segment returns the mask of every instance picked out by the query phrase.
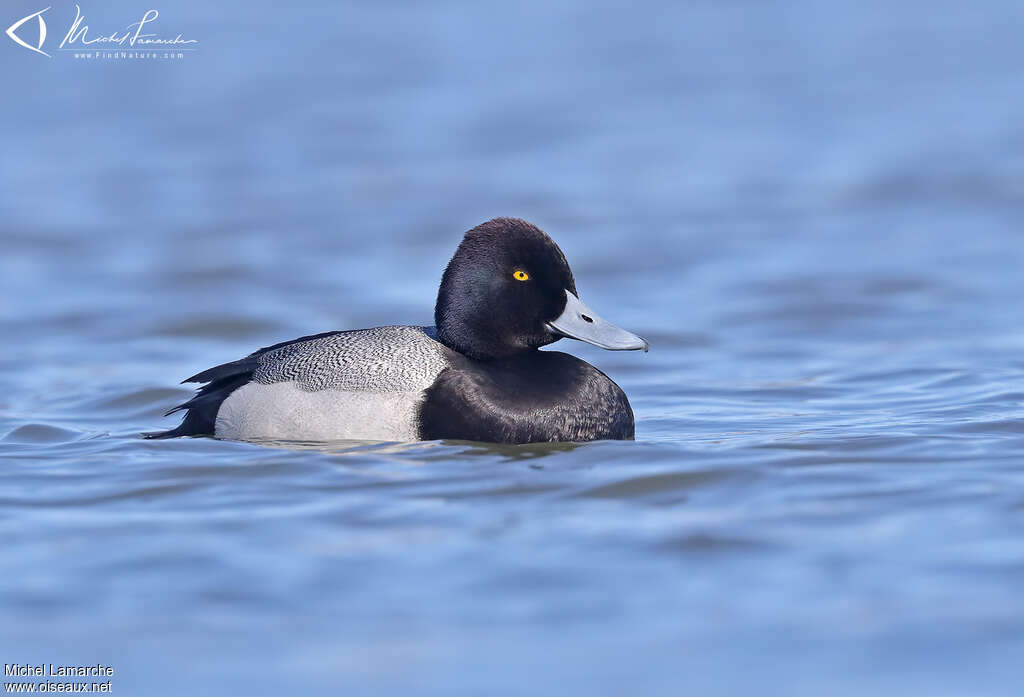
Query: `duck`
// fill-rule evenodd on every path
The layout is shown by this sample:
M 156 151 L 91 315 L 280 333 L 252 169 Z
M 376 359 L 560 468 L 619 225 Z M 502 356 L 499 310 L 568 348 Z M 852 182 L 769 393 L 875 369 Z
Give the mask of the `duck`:
M 567 353 L 539 349 L 567 337 L 613 351 L 649 350 L 648 341 L 601 318 L 579 299 L 574 277 L 562 250 L 543 230 L 522 218 L 492 218 L 466 232 L 442 275 L 435 306 L 433 326 L 396 325 L 321 333 L 264 347 L 245 357 L 204 370 L 182 382 L 202 384 L 192 398 L 165 413 L 185 412 L 177 428 L 142 435 L 151 439 L 202 436 L 251 442 L 412 441 L 455 440 L 513 444 L 635 439 L 635 417 L 625 393 L 611 378 L 589 363 Z

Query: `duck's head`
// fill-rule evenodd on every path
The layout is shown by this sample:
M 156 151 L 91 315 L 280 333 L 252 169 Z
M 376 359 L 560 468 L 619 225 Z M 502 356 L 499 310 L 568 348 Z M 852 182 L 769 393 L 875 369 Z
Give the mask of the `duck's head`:
M 467 232 L 443 274 L 435 309 L 435 320 L 439 340 L 454 350 L 477 359 L 503 358 L 529 352 L 565 337 L 581 340 L 609 350 L 648 350 L 647 341 L 603 320 L 579 300 L 572 272 L 561 250 L 543 231 L 527 221 L 511 218 L 495 218 Z

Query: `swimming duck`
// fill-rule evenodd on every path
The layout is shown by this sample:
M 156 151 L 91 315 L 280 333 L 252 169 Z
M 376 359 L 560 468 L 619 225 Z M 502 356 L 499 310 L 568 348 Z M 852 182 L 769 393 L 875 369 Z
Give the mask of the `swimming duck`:
M 634 438 L 634 416 L 626 395 L 618 385 L 591 364 L 565 353 L 537 350 L 562 338 L 578 339 L 609 350 L 649 350 L 645 340 L 602 319 L 579 300 L 572 272 L 560 248 L 539 227 L 518 218 L 496 218 L 468 230 L 443 274 L 435 307 L 435 326 L 391 326 L 317 334 L 263 348 L 242 359 L 219 365 L 188 378 L 184 383 L 205 383 L 193 398 L 168 412 L 186 411 L 181 425 L 168 431 L 146 434 L 148 438 L 203 436 L 249 441 L 420 440 L 449 439 L 515 443 Z

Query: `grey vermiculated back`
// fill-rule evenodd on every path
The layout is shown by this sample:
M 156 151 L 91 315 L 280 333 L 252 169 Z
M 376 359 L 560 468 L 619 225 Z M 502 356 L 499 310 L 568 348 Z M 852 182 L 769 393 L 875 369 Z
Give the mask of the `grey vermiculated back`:
M 302 389 L 313 392 L 332 389 L 353 391 L 388 392 L 422 389 L 430 385 L 439 373 L 449 365 L 445 347 L 430 336 L 431 328 L 398 325 L 342 332 L 286 345 L 259 355 L 257 368 L 253 374 L 252 381 L 263 384 L 293 382 Z

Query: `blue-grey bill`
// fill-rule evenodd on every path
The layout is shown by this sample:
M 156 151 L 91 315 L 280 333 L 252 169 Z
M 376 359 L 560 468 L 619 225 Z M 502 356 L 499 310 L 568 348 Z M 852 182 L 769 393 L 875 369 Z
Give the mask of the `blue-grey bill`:
M 549 330 L 558 335 L 583 341 L 608 350 L 639 350 L 648 351 L 649 345 L 647 341 L 604 320 L 585 305 L 572 293 L 566 290 L 566 307 L 561 315 L 547 325 Z

